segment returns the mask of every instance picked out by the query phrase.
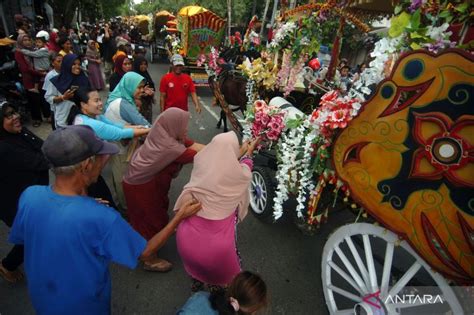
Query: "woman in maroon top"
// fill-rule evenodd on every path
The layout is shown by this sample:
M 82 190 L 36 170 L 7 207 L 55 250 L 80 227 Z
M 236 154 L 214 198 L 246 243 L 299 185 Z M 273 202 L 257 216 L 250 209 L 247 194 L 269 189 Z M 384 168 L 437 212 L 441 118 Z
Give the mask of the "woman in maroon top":
M 34 127 L 40 126 L 42 119 L 41 111 L 46 119 L 51 115 L 49 106 L 41 95 L 39 90 L 35 89 L 35 82 L 41 82 L 46 74 L 46 72 L 35 71 L 31 58 L 24 55 L 19 49 L 32 49 L 32 41 L 29 35 L 23 34 L 18 36 L 17 41 L 17 48 L 15 52 L 15 59 L 18 64 L 22 77 L 23 84 L 25 89 L 29 107 L 30 109 Z M 39 88 L 41 89 L 42 82 Z
M 186 138 L 190 114 L 178 108 L 170 108 L 162 113 L 155 122 L 144 144 L 136 151 L 131 160 L 127 171 L 123 179 L 123 187 L 127 204 L 129 218 L 131 224 L 142 236 L 148 240 L 165 227 L 169 220 L 168 213 L 169 200 L 168 195 L 172 179 L 176 177 L 184 164 L 193 162 L 194 155 L 204 147 L 204 145 L 196 143 Z M 170 270 L 172 266 L 169 262 L 156 256 L 154 260 L 149 263 L 145 263 L 145 270 L 165 272 Z

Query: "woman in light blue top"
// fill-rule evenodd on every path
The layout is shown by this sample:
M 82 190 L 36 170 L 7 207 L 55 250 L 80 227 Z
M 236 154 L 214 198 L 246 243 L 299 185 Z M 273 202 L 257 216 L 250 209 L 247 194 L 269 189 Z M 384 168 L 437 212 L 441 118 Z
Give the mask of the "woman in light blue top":
M 99 138 L 108 141 L 119 141 L 123 139 L 130 139 L 148 134 L 150 129 L 126 124 L 122 122 L 115 122 L 108 119 L 102 114 L 103 106 L 99 93 L 95 90 L 80 88 L 75 95 L 75 106 L 72 107 L 68 117 L 68 125 L 72 124 L 76 125 L 81 124 L 90 126 Z

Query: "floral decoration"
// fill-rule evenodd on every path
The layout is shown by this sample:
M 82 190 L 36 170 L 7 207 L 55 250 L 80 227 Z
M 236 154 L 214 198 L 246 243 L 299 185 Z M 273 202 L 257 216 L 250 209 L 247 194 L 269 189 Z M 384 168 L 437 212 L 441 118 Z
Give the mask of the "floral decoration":
M 267 105 L 265 101 L 261 100 L 256 100 L 251 110 L 247 111 L 246 119 L 251 125 L 251 134 L 252 138 L 261 138 L 261 147 L 271 146 L 273 142 L 275 142 L 279 139 L 280 135 L 285 127 L 284 119 L 285 113 L 277 107 Z
M 276 65 L 270 57 L 272 55 L 265 55 L 260 58 L 255 59 L 251 62 L 247 59 L 240 65 L 237 68 L 250 80 L 254 82 L 258 87 L 266 90 L 270 90 L 274 89 L 277 83 L 278 66 Z
M 219 66 L 225 61 L 220 60 L 219 55 L 219 53 L 217 49 L 213 47 L 211 47 L 210 52 L 207 56 L 203 54 L 202 54 L 197 57 L 196 64 L 200 67 L 204 65 L 207 75 L 217 77 L 223 69 Z

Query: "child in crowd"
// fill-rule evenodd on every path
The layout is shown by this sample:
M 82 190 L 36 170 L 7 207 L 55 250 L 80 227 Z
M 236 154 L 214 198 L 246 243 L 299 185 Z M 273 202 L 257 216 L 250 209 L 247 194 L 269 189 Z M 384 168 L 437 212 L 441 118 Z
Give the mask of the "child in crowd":
M 21 52 L 25 55 L 33 58 L 33 63 L 34 69 L 45 74 L 49 71 L 50 66 L 49 51 L 46 46 L 49 40 L 49 36 L 48 32 L 44 31 L 40 31 L 36 34 L 35 41 L 36 50 L 21 49 Z M 40 81 L 36 81 L 34 87 L 34 89 L 37 93 L 39 90 Z
M 219 315 L 250 314 L 254 314 L 266 307 L 268 301 L 267 288 L 265 283 L 260 276 L 249 271 L 241 271 L 232 281 L 227 291 L 222 291 L 211 293 L 203 291 L 199 291 L 189 298 L 185 305 L 176 313 L 179 315 L 196 314 L 207 315 Z
M 56 76 L 60 73 L 63 56 L 59 55 L 57 52 L 53 52 L 50 56 L 52 70 L 47 73 L 44 80 L 43 88 L 44 94 L 47 91 L 51 83 L 51 79 Z M 51 114 L 51 125 L 53 130 L 55 130 L 54 111 L 53 112 L 54 109 L 52 104 L 50 104 Z

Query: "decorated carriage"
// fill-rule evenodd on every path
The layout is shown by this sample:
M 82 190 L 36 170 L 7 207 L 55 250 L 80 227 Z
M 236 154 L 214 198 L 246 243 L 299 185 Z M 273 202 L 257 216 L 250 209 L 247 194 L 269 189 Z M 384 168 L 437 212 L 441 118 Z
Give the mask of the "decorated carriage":
M 317 227 L 326 221 L 332 209 L 339 206 L 357 213 L 357 222 L 339 228 L 331 234 L 324 248 L 321 267 L 323 288 L 328 309 L 331 314 L 467 314 L 474 313 L 472 285 L 474 281 L 474 153 L 473 149 L 474 137 L 474 59 L 472 52 L 473 31 L 469 20 L 473 8 L 461 2 L 442 5 L 431 1 L 423 2 L 400 1 L 391 20 L 388 36 L 377 41 L 372 52 L 370 65 L 346 92 L 336 85 L 320 83 L 328 90 L 311 113 L 288 116 L 285 102 L 267 104 L 265 100 L 252 100 L 252 90 L 248 96 L 253 104 L 247 112 L 247 122 L 244 135 L 263 138 L 264 148 L 256 157 L 251 188 L 251 208 L 258 217 L 276 220 L 289 211 L 287 201 L 292 195 L 296 202 L 296 216 L 310 226 Z M 287 58 L 300 64 L 295 74 L 304 72 L 304 62 L 297 61 L 302 55 L 289 54 L 277 57 L 270 52 L 267 58 L 254 63 L 260 73 L 268 66 L 269 71 L 258 79 L 270 85 L 276 80 L 286 79 L 284 87 L 298 82 L 287 82 L 295 63 L 290 63 L 286 76 L 280 75 Z M 350 2 L 347 12 L 335 2 L 305 6 L 304 10 L 313 10 L 310 18 L 319 19 L 329 13 L 325 10 L 331 4 L 350 25 L 354 2 Z M 308 23 L 307 19 L 293 21 L 291 19 L 280 26 L 293 35 L 299 28 L 286 23 Z M 359 222 L 365 216 L 366 223 Z
M 176 35 L 171 35 L 177 33 L 176 24 L 176 17 L 171 13 L 165 10 L 161 10 L 163 11 L 156 12 L 153 18 L 153 34 L 151 40 L 150 62 L 154 62 L 155 58 L 161 59 L 165 59 L 168 57 L 172 42 L 170 38 Z
M 181 53 L 185 58 L 186 67 L 189 72 L 192 79 L 196 86 L 208 86 L 208 76 L 206 72 L 203 68 L 197 66 L 196 62 L 199 55 L 209 53 L 212 47 L 218 47 L 222 41 L 225 30 L 226 21 L 214 13 L 200 6 L 186 6 L 179 10 L 177 17 L 177 28 L 180 33 Z

